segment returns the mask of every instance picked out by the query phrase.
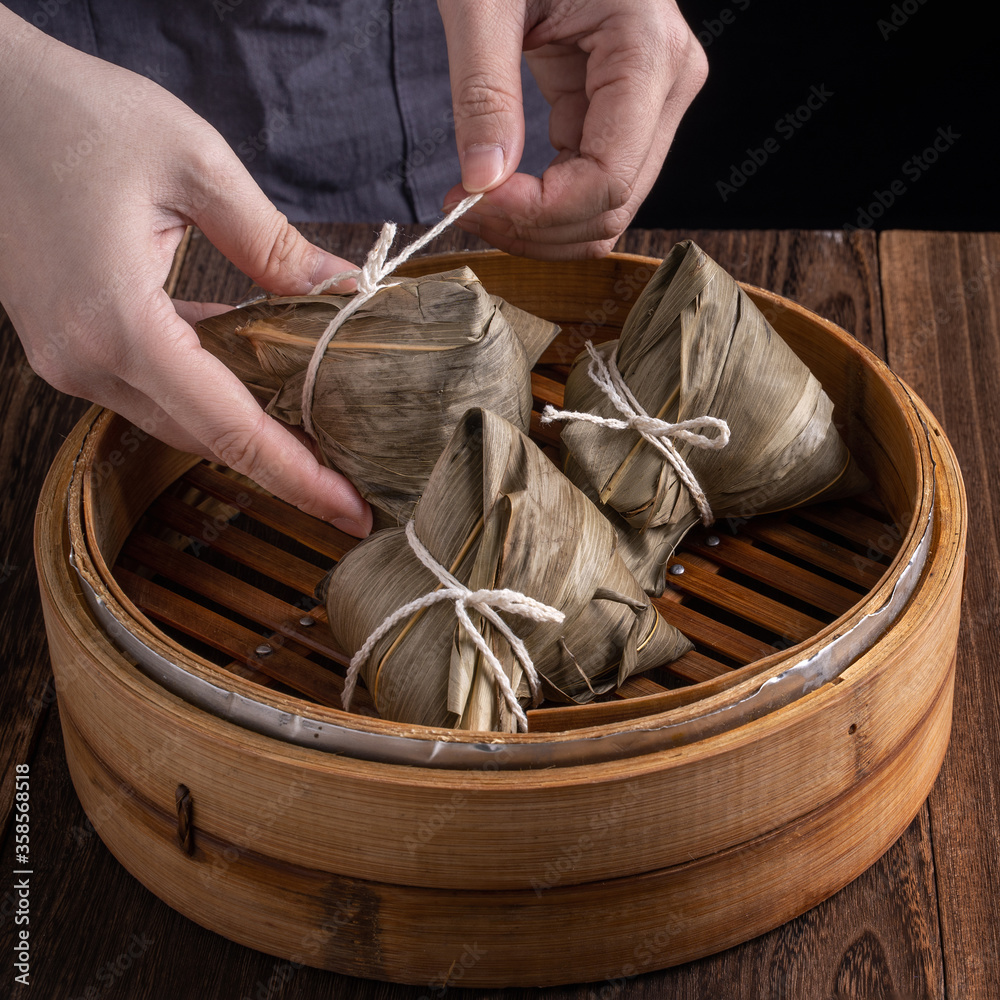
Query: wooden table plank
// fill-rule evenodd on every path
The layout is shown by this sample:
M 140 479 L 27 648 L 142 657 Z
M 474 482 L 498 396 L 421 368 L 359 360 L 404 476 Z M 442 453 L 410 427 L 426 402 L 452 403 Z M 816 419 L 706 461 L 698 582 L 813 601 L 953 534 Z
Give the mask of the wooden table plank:
M 867 231 L 817 233 L 799 230 L 728 231 L 704 230 L 647 230 L 627 234 L 616 249 L 662 257 L 677 239 L 691 238 L 736 278 L 791 298 L 839 325 L 880 356 L 884 356 L 878 264 L 874 233 Z
M 91 405 L 85 401 L 65 396 L 40 379 L 29 365 L 13 327 L 0 304 L 0 509 L 0 664 L 0 705 L 6 709 L 0 713 L 0 832 L 6 833 L 13 793 L 13 765 L 29 758 L 39 727 L 56 696 L 46 644 L 34 564 L 31 527 L 45 477 L 62 441 Z M 172 295 L 190 239 L 190 229 L 181 240 L 164 287 Z M 92 300 L 80 303 L 80 312 L 94 309 Z
M 1000 828 L 1000 628 L 1000 504 L 996 499 L 1000 472 L 1000 378 L 1000 234 L 963 234 L 888 232 L 881 239 L 887 349 L 892 367 L 921 395 L 941 421 L 957 453 L 968 491 L 969 513 L 968 563 L 959 647 L 952 738 L 942 772 L 929 798 L 948 998 L 1000 996 L 1000 929 L 997 922 L 1000 879 L 997 862 L 997 839 Z
M 108 1000 L 160 1000 L 164 997 L 210 996 L 230 1000 L 259 996 L 313 1000 L 331 996 L 409 1000 L 448 993 L 450 1000 L 534 998 L 661 998 L 757 1000 L 761 997 L 848 998 L 890 997 L 939 998 L 944 996 L 930 820 L 925 809 L 882 860 L 834 897 L 797 920 L 723 954 L 671 970 L 602 983 L 545 990 L 467 991 L 441 971 L 441 983 L 409 988 L 353 979 L 290 964 L 232 944 L 190 923 L 159 902 L 117 864 L 90 829 L 69 784 L 54 711 L 32 758 L 39 823 L 35 848 L 45 867 L 33 901 L 38 915 L 33 986 L 23 996 L 79 997 L 89 991 Z M 677 238 L 690 235 L 738 278 L 781 292 L 841 324 L 879 352 L 883 346 L 878 260 L 873 234 L 785 232 L 691 233 L 651 231 L 627 234 L 619 249 L 662 256 Z M 37 384 L 21 403 L 17 435 L 30 438 L 0 445 L 0 467 L 5 475 L 26 470 L 25 484 L 4 507 L 8 525 L 21 532 L 30 524 L 38 483 L 74 415 L 52 392 Z M 33 676 L 48 674 L 36 598 L 30 586 L 25 603 L 33 615 L 24 627 L 9 606 L 0 648 L 8 667 L 1 691 L 6 714 L 31 735 L 38 732 L 38 720 L 26 719 Z M 236 302 L 250 283 L 195 233 L 176 288 L 179 297 Z M 377 226 L 309 226 L 308 235 L 344 256 L 359 260 L 369 246 Z M 992 938 L 975 919 L 957 928 L 949 923 L 949 966 L 978 962 Z M 961 896 L 969 888 L 956 862 L 949 861 L 941 889 Z M 150 942 L 120 975 L 106 972 L 133 945 L 132 934 Z M 435 249 L 477 245 L 472 239 L 454 231 L 437 241 Z M 26 653 L 35 659 L 12 686 L 9 666 Z M 980 838 L 971 847 L 984 858 L 993 841 Z M 9 922 L 0 927 L 0 946 L 7 950 Z M 978 823 L 965 837 L 984 838 L 984 828 Z M 977 642 L 990 642 L 984 619 Z M 989 469 L 998 470 L 1000 462 L 991 454 Z M 24 424 L 24 414 L 42 423 Z M 10 394 L 9 377 L 0 390 Z
M 43 628 L 32 549 L 31 524 L 45 474 L 61 440 L 87 408 L 81 401 L 68 402 L 34 375 L 27 363 L 9 321 L 0 322 L 0 409 L 0 482 L 2 489 L 0 508 L 0 672 L 0 751 L 0 830 L 7 831 L 13 792 L 14 765 L 30 759 L 38 728 L 55 696 Z

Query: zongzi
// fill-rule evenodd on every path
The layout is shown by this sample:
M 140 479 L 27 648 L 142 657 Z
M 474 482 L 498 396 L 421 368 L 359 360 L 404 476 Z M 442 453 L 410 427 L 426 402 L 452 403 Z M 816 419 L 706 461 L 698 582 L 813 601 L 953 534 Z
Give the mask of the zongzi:
M 537 673 L 540 692 L 552 700 L 586 702 L 620 685 L 630 675 L 671 661 L 692 648 L 688 640 L 662 618 L 615 551 L 617 540 L 612 526 L 523 432 L 501 417 L 478 407 L 466 413 L 439 459 L 409 529 L 392 528 L 377 532 L 346 554 L 328 578 L 326 595 L 331 631 L 344 650 L 361 656 L 356 665 L 382 716 L 397 721 L 470 730 L 512 731 L 525 726 L 521 705 L 532 697 L 532 674 Z M 516 610 L 522 605 L 542 606 L 552 613 L 533 619 Z M 470 619 L 478 640 L 456 619 L 456 608 Z M 518 653 L 509 633 L 522 644 L 530 662 Z M 484 643 L 492 653 L 492 663 L 483 654 Z M 432 604 L 443 589 L 448 599 Z M 513 692 L 514 702 L 502 696 L 502 690 Z
M 868 486 L 833 423 L 833 405 L 816 378 L 776 332 L 735 280 L 694 243 L 687 240 L 673 247 L 629 312 L 619 340 L 593 346 L 577 358 L 566 384 L 564 412 L 548 408 L 542 420 L 565 420 L 561 433 L 564 472 L 603 510 L 620 535 L 622 555 L 648 593 L 659 595 L 665 587 L 665 565 L 680 539 L 699 521 L 708 524 L 721 517 L 745 517 L 859 492 Z
M 487 406 L 525 431 L 529 427 L 532 401 L 529 370 L 559 328 L 487 293 L 473 272 L 465 267 L 420 278 L 396 277 L 353 313 L 325 348 L 309 401 L 311 422 L 324 461 L 346 474 L 375 509 L 377 527 L 408 521 L 438 457 L 461 416 L 473 405 Z M 272 415 L 294 426 L 303 423 L 303 389 L 313 352 L 332 318 L 352 300 L 348 295 L 311 295 L 272 298 L 201 321 L 197 327 L 203 346 L 230 367 Z

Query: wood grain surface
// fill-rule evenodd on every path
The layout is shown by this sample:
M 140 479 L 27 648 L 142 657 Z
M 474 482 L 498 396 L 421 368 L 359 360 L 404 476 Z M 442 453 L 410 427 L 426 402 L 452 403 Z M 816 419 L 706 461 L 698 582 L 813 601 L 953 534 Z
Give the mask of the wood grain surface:
M 959 656 L 952 744 L 928 804 L 882 859 L 837 895 L 781 928 L 713 957 L 669 970 L 581 986 L 519 991 L 463 991 L 461 960 L 421 988 L 393 986 L 300 967 L 233 944 L 176 914 L 129 876 L 97 838 L 70 785 L 52 688 L 31 553 L 31 521 L 42 481 L 60 442 L 87 405 L 57 394 L 29 371 L 8 321 L 0 327 L 2 537 L 0 543 L 2 758 L 3 873 L 0 877 L 0 995 L 60 999 L 127 998 L 131 1000 L 381 998 L 393 1000 L 544 997 L 589 1000 L 804 998 L 808 1000 L 946 998 L 976 1000 L 1000 996 L 997 851 L 1000 694 L 997 619 L 1000 517 L 990 489 L 1000 471 L 1000 447 L 993 431 L 1000 421 L 999 235 L 886 233 L 877 245 L 874 233 L 641 231 L 627 234 L 618 249 L 661 257 L 678 238 L 691 236 L 737 278 L 779 292 L 834 320 L 882 356 L 921 394 L 942 421 L 962 464 L 969 490 L 970 526 L 969 568 Z M 14 985 L 11 961 L 13 848 L 10 815 L 13 764 L 30 762 L 32 790 L 32 976 L 27 989 Z M 250 284 L 195 232 L 177 274 L 177 297 L 236 303 Z M 374 236 L 375 226 L 304 226 L 309 237 L 350 259 L 362 257 Z M 478 242 L 455 231 L 440 238 L 431 250 L 480 247 Z M 474 941 L 463 958 L 475 961 Z
M 880 242 L 888 362 L 931 406 L 955 447 L 967 486 L 969 499 L 969 547 L 951 747 L 929 803 L 948 997 L 996 997 L 1000 974 L 998 836 L 1000 832 L 1000 791 L 998 737 L 1000 730 L 1000 588 L 1000 507 L 994 499 L 1000 471 L 1000 397 L 1000 234 L 963 234 L 888 232 Z

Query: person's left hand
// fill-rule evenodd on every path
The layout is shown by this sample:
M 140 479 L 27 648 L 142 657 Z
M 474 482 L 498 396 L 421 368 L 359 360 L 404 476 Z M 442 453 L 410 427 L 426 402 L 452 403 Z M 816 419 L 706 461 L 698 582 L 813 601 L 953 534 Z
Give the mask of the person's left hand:
M 438 0 L 447 40 L 462 182 L 445 195 L 445 208 L 452 208 L 466 193 L 489 192 L 458 224 L 510 253 L 543 258 L 602 256 L 611 250 L 656 179 L 681 118 L 708 76 L 706 55 L 672 0 Z M 515 172 L 523 151 L 524 129 L 520 76 L 522 50 L 545 98 L 551 103 L 550 140 L 558 153 L 540 179 Z

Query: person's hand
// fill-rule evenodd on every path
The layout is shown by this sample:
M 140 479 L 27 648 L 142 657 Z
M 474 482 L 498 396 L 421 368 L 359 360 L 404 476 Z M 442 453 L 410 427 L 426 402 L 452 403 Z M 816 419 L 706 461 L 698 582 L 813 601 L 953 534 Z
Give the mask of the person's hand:
M 270 292 L 296 295 L 352 265 L 311 245 L 273 207 L 220 135 L 186 106 L 152 81 L 55 42 L 0 7 L 0 252 L 0 299 L 21 339 L 33 370 L 58 389 L 107 406 L 170 445 L 221 461 L 287 501 L 358 536 L 369 533 L 372 513 L 346 478 L 318 463 L 311 450 L 286 427 L 264 414 L 240 380 L 201 347 L 191 323 L 224 307 L 171 301 L 162 288 L 186 225 L 193 222 L 242 271 Z
M 655 181 L 681 118 L 707 77 L 707 57 L 672 0 L 438 0 L 447 40 L 462 183 L 445 195 L 445 207 L 452 207 L 467 193 L 490 192 L 457 224 L 510 253 L 543 258 L 600 256 L 610 251 Z M 520 74 L 521 51 L 551 108 L 549 138 L 558 154 L 540 179 L 516 172 L 525 141 Z

